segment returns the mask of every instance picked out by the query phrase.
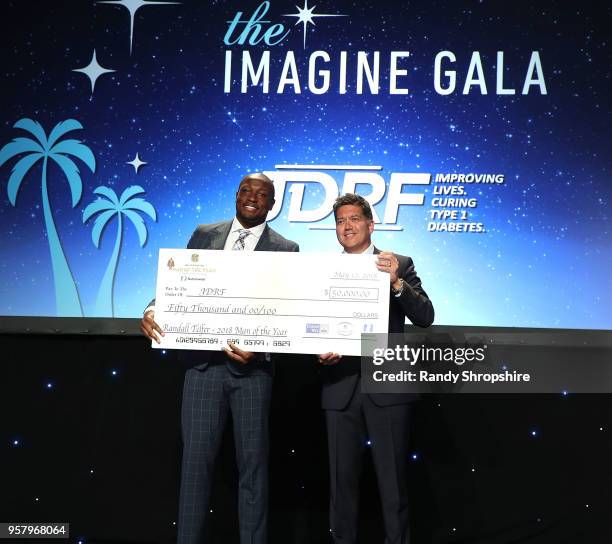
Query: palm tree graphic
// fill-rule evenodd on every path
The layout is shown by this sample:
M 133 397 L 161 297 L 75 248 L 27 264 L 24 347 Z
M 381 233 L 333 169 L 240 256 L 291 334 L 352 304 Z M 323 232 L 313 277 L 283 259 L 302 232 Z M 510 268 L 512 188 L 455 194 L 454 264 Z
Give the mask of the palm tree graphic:
M 64 254 L 54 221 L 49 199 L 47 174 L 49 159 L 55 162 L 61 169 L 69 184 L 73 208 L 79 203 L 82 193 L 82 183 L 78 167 L 69 157 L 76 157 L 86 164 L 92 172 L 95 172 L 96 164 L 94 156 L 90 149 L 78 140 L 72 139 L 59 140 L 65 133 L 84 128 L 77 120 L 71 119 L 58 123 L 47 137 L 41 124 L 25 117 L 14 124 L 14 128 L 19 128 L 31 134 L 35 139 L 19 137 L 4 146 L 0 151 L 0 166 L 15 156 L 26 154 L 14 166 L 7 185 L 8 196 L 12 205 L 16 207 L 16 200 L 19 189 L 26 174 L 39 160 L 43 158 L 42 175 L 42 199 L 45 224 L 50 251 L 55 288 L 56 310 L 58 316 L 82 316 L 82 309 L 77 288 Z
M 144 247 L 147 237 L 147 230 L 143 219 L 137 212 L 145 213 L 154 221 L 156 221 L 156 212 L 152 205 L 141 198 L 133 198 L 134 196 L 145 192 L 141 186 L 131 186 L 124 190 L 119 199 L 113 189 L 100 186 L 93 192 L 106 198 L 97 199 L 86 207 L 83 214 L 84 223 L 94 215 L 99 213 L 94 223 L 92 231 L 92 239 L 95 246 L 99 247 L 101 235 L 105 227 L 115 215 L 118 219 L 118 226 L 115 244 L 110 260 L 103 277 L 96 300 L 95 311 L 95 316 L 114 316 L 114 305 L 113 298 L 114 282 L 123 233 L 123 216 L 127 217 L 135 227 L 139 238 L 140 247 Z

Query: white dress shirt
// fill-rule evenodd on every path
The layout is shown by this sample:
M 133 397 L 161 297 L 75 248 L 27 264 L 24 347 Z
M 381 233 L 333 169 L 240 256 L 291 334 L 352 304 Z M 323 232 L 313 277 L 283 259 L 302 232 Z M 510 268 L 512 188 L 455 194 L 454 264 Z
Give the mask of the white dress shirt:
M 259 225 L 248 229 L 245 229 L 240 223 L 237 218 L 234 218 L 227 238 L 224 246 L 224 250 L 232 250 L 233 247 L 239 236 L 239 230 L 247 230 L 251 233 L 244 239 L 244 251 L 253 251 L 255 248 L 264 230 L 266 225 L 265 221 Z
M 372 242 L 363 252 L 360 253 L 364 254 L 374 254 L 374 246 Z M 347 253 L 344 249 L 343 252 L 343 254 Z

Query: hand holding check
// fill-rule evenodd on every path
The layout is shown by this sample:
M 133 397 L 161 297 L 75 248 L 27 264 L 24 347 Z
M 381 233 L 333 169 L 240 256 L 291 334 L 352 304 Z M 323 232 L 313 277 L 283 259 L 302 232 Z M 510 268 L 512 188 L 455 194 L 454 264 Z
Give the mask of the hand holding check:
M 144 315 L 141 321 L 140 325 L 140 329 L 143 334 L 150 339 L 160 344 L 161 343 L 160 336 L 163 337 L 164 333 L 160 326 L 155 322 L 154 317 L 154 311 L 149 309 Z
M 232 342 L 228 342 L 229 348 L 225 347 L 222 348 L 228 358 L 232 359 L 232 360 L 241 364 L 247 364 L 253 361 L 256 357 L 255 353 L 246 351 L 239 348 Z
M 318 356 L 318 362 L 325 366 L 329 366 L 337 364 L 343 356 L 337 353 L 329 352 Z
M 384 251 L 377 255 L 377 260 L 376 265 L 379 271 L 390 273 L 390 283 L 393 288 L 397 290 L 401 288 L 401 283 L 398 274 L 399 262 L 396 256 L 391 252 Z

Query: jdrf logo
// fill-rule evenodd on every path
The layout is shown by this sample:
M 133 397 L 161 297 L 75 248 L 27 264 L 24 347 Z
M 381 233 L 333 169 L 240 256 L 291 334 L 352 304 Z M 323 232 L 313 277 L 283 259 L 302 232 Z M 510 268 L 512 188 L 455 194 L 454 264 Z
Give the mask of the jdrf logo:
M 430 185 L 431 173 L 394 173 L 390 175 L 388 187 L 386 181 L 378 171 L 382 170 L 382 166 L 318 165 L 276 165 L 277 170 L 263 172 L 274 181 L 276 192 L 276 202 L 268 217 L 269 222 L 280 214 L 287 191 L 290 195 L 288 222 L 317 222 L 330 215 L 335 200 L 340 194 L 355 193 L 357 185 L 361 185 L 359 193 L 363 194 L 363 185 L 369 185 L 372 191 L 364 196 L 372 206 L 374 220 L 380 230 L 402 230 L 402 226 L 397 226 L 398 213 L 400 206 L 423 206 L 425 197 L 423 191 L 404 192 L 405 186 L 419 186 Z M 311 191 L 320 190 L 324 196 L 323 202 L 314 209 L 304 209 L 304 196 L 307 189 Z M 386 199 L 382 221 L 373 207 Z M 332 173 L 344 172 L 341 186 Z M 324 227 L 311 226 L 311 228 L 330 228 Z

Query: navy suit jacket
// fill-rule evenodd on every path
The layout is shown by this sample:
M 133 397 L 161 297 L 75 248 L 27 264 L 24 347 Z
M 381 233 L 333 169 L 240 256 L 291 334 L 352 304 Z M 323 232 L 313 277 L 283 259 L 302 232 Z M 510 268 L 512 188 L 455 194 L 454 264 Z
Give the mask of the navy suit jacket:
M 422 286 L 411 258 L 395 254 L 399 261 L 398 276 L 404 279 L 406 286 L 399 297 L 390 295 L 388 333 L 404 333 L 405 316 L 415 325 L 426 328 L 434 322 L 434 308 Z M 322 409 L 342 410 L 347 407 L 358 385 L 361 372 L 361 361 L 359 357 L 343 357 L 336 365 L 321 366 L 321 373 L 323 381 L 322 392 Z M 385 406 L 409 403 L 417 399 L 418 395 L 403 393 L 379 393 L 368 395 L 377 406 Z M 375 248 L 373 253 L 377 254 L 381 251 Z

